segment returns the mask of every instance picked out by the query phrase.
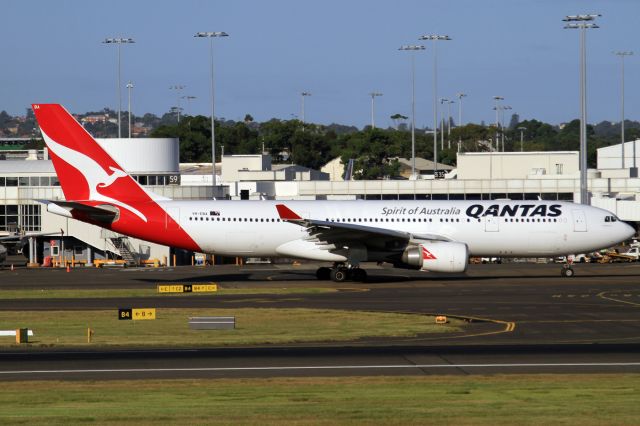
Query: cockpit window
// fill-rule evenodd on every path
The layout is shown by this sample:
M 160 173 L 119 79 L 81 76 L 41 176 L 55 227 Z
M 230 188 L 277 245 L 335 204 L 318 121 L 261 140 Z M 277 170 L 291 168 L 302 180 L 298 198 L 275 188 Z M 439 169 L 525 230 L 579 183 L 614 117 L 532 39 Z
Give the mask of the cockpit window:
M 605 216 L 605 222 L 614 222 L 618 221 L 617 217 L 613 216 Z

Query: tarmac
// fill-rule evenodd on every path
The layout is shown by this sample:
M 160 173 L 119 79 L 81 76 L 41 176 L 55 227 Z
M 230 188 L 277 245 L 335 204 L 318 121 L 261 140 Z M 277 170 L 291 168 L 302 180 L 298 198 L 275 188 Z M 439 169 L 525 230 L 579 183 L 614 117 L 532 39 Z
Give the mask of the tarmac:
M 436 314 L 466 319 L 467 324 L 461 332 L 439 335 L 424 335 L 409 339 L 365 339 L 338 345 L 324 343 L 267 347 L 176 350 L 84 350 L 69 352 L 32 350 L 0 352 L 0 380 L 225 377 L 252 377 L 341 375 L 567 373 L 640 372 L 640 264 L 575 264 L 576 275 L 571 278 L 560 277 L 561 265 L 510 263 L 499 265 L 471 265 L 465 274 L 445 275 L 367 265 L 369 279 L 365 283 L 318 281 L 315 277 L 315 265 L 272 265 L 116 269 L 77 268 L 68 273 L 61 269 L 0 269 L 0 290 L 28 288 L 35 289 L 150 288 L 173 282 L 215 282 L 226 288 L 295 287 L 329 287 L 339 291 L 325 293 L 222 295 L 170 298 L 160 296 L 134 299 L 136 304 L 147 307 L 214 308 L 313 308 Z M 127 298 L 89 298 L 85 299 L 38 299 L 0 300 L 0 310 L 115 309 L 132 304 Z

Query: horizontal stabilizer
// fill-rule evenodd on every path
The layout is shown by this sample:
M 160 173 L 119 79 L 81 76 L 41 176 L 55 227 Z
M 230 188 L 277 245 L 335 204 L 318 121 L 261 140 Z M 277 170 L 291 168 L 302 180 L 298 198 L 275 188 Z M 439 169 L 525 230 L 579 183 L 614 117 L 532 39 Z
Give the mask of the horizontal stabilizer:
M 47 211 L 63 216 L 72 217 L 74 212 L 79 213 L 94 221 L 109 223 L 113 222 L 119 214 L 118 209 L 110 205 L 94 206 L 88 205 L 81 201 L 68 201 L 36 200 L 37 201 L 47 205 Z

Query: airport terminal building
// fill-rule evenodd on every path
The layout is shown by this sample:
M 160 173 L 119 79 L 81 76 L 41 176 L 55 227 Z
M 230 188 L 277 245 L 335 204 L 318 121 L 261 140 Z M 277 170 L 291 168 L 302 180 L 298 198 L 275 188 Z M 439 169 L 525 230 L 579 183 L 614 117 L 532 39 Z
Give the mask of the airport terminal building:
M 458 154 L 457 169 L 438 164 L 438 170 L 446 170 L 441 179 L 434 179 L 434 164 L 427 160 L 417 161 L 420 178 L 415 180 L 343 180 L 340 161 L 336 159 L 320 171 L 289 164 L 273 165 L 269 155 L 225 155 L 217 167 L 216 186 L 213 181 L 211 164 L 179 164 L 179 140 L 172 138 L 118 139 L 97 139 L 98 143 L 143 186 L 151 191 L 173 199 L 249 199 L 352 200 L 356 199 L 481 200 L 499 199 L 579 201 L 580 188 L 578 152 L 491 152 Z M 82 264 L 93 264 L 96 260 L 115 259 L 128 263 L 183 264 L 193 262 L 194 254 L 117 234 L 97 227 L 47 212 L 46 205 L 36 200 L 59 200 L 65 198 L 46 150 L 39 151 L 9 151 L 0 162 L 0 235 L 14 233 L 45 233 L 49 235 L 29 238 L 29 245 L 23 248 L 34 265 L 61 259 Z M 640 142 L 634 151 L 634 141 L 625 143 L 625 164 L 622 168 L 621 144 L 598 149 L 598 168 L 588 171 L 588 185 L 591 205 L 610 210 L 624 221 L 640 223 L 640 182 L 636 166 L 640 161 Z

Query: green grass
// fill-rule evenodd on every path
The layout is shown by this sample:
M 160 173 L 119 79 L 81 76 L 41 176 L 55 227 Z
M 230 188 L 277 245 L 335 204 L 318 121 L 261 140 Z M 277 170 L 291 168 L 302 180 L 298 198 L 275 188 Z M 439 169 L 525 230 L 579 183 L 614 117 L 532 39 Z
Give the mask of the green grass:
M 423 333 L 456 332 L 463 323 L 459 319 L 445 325 L 435 325 L 433 317 L 420 315 L 332 310 L 296 309 L 257 309 L 253 308 L 225 309 L 182 309 L 169 308 L 156 310 L 157 320 L 129 321 L 118 320 L 117 310 L 81 311 L 0 311 L 0 329 L 28 328 L 34 330 L 31 346 L 53 345 L 58 346 L 87 346 L 86 338 L 87 328 L 91 327 L 95 332 L 91 345 L 160 346 L 211 346 L 276 344 L 327 341 L 347 341 L 365 337 L 404 336 L 408 337 Z M 189 330 L 188 325 L 189 316 L 236 316 L 236 330 Z M 0 338 L 0 347 L 15 346 L 13 337 Z M 140 308 L 149 308 L 152 306 L 136 306 Z
M 158 293 L 156 289 L 45 289 L 5 290 L 0 290 L 0 298 L 5 299 L 37 299 L 82 298 L 117 298 L 146 297 L 156 296 L 169 297 L 195 297 L 225 295 L 296 294 L 314 294 L 334 292 L 338 290 L 330 288 L 307 288 L 303 287 L 293 288 L 262 287 L 258 288 L 219 288 L 217 292 L 212 292 L 202 293 L 198 292 L 192 293 Z
M 540 375 L 458 376 L 310 378 L 118 381 L 86 382 L 5 382 L 0 397 L 0 422 L 7 424 L 130 424 L 313 424 L 323 425 L 344 424 L 373 424 L 396 425 L 420 424 L 455 425 L 603 425 L 637 425 L 640 418 L 639 390 L 640 378 L 637 374 L 621 375 Z

